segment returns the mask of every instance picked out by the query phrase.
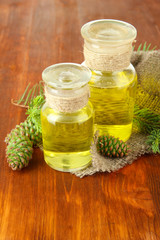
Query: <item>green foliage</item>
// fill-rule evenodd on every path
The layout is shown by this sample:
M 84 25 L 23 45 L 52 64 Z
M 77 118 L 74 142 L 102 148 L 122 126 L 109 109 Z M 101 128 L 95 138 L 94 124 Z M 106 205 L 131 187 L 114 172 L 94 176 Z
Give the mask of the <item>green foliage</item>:
M 45 102 L 45 99 L 43 95 L 40 95 L 36 97 L 29 103 L 29 107 L 26 113 L 28 115 L 27 119 L 33 123 L 38 132 L 41 132 L 41 121 L 40 116 L 41 108 Z
M 24 92 L 20 98 L 21 99 L 12 101 L 13 104 L 21 107 L 26 107 L 26 109 L 34 98 L 40 95 L 40 96 L 44 96 L 43 86 L 41 82 L 40 82 L 36 84 L 30 89 L 29 90 L 30 84 L 30 82 L 27 86 Z
M 148 135 L 147 144 L 148 144 L 150 145 L 153 152 L 154 153 L 160 153 L 160 129 L 156 129 L 158 130 L 153 130 L 149 136 Z
M 158 46 L 153 46 L 155 47 L 151 48 L 151 43 L 148 44 L 148 46 L 146 41 L 143 45 L 142 43 L 137 47 L 137 51 L 135 48 L 135 46 L 133 46 L 133 50 L 138 52 L 141 51 L 152 51 L 156 49 L 157 47 Z
M 150 134 L 152 130 L 160 129 L 160 115 L 155 113 L 150 110 L 146 108 L 141 109 L 136 105 L 135 104 L 134 113 L 133 123 L 136 128 L 138 128 L 139 131 L 146 134 Z

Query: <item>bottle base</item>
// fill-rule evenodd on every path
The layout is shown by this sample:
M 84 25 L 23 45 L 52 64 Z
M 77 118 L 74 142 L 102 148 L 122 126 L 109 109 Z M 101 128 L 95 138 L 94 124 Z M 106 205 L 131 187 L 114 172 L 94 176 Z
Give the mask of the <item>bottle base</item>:
M 66 172 L 72 172 L 84 169 L 88 167 L 91 163 L 91 155 L 89 149 L 88 151 L 78 152 L 64 152 L 62 153 L 44 150 L 43 149 L 44 154 L 44 158 L 46 163 L 52 168 L 59 171 Z
M 103 125 L 95 124 L 94 127 L 95 133 L 98 129 L 99 133 L 99 135 L 108 134 L 115 137 L 115 138 L 119 138 L 121 140 L 126 141 L 130 138 L 132 131 L 132 123 L 124 125 Z

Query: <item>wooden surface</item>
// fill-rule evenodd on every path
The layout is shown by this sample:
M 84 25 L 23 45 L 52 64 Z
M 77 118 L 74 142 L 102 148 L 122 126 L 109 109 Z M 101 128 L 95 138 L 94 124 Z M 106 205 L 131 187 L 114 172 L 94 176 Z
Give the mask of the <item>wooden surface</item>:
M 98 174 L 80 179 L 71 174 L 54 171 L 45 164 L 42 152 L 36 149 L 29 167 L 20 172 L 14 172 L 8 167 L 5 157 L 5 146 L 4 139 L 7 133 L 21 121 L 25 119 L 25 111 L 10 104 L 11 98 L 17 99 L 22 93 L 29 82 L 33 84 L 41 80 L 41 72 L 45 67 L 58 62 L 76 62 L 81 63 L 83 59 L 82 50 L 82 39 L 80 33 L 81 26 L 88 21 L 103 18 L 110 18 L 124 20 L 134 25 L 138 31 L 137 44 L 147 42 L 159 47 L 160 31 L 160 0 L 56 0 L 0 0 L 0 97 L 1 102 L 0 117 L 0 240 L 98 240 L 119 239 L 128 240 L 155 240 L 160 239 L 160 155 L 145 156 L 140 158 L 130 166 L 111 174 Z

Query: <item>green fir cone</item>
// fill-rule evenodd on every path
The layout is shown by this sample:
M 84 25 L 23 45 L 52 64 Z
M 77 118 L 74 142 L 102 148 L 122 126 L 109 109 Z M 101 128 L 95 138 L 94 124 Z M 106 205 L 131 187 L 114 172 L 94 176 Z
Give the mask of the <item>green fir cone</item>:
M 27 166 L 29 162 L 29 161 L 32 157 L 33 150 L 33 146 L 37 146 L 42 141 L 42 137 L 41 132 L 37 131 L 37 129 L 34 124 L 31 121 L 27 120 L 23 122 L 10 132 L 5 139 L 5 141 L 7 144 L 6 152 L 7 158 L 9 165 L 13 170 L 22 169 L 22 168 Z
M 13 170 L 20 170 L 24 167 L 28 166 L 28 164 L 31 158 L 32 158 L 33 148 L 33 143 L 28 137 L 24 136 L 16 136 L 15 138 L 13 137 L 10 141 L 6 149 L 6 151 L 7 161 L 9 165 L 12 169 Z
M 115 138 L 112 136 L 108 136 L 104 135 L 102 136 L 98 136 L 97 143 L 97 151 L 104 156 L 109 157 L 122 157 L 127 156 L 129 151 L 129 147 L 126 143 L 121 140 L 117 139 L 119 138 Z
M 34 124 L 30 121 L 28 120 L 23 121 L 25 122 L 20 123 L 20 125 L 17 125 L 16 128 L 15 128 L 9 133 L 5 139 L 5 141 L 8 145 L 12 139 L 14 140 L 18 137 L 24 137 L 24 136 L 29 138 L 30 140 L 31 141 L 32 141 L 34 145 L 36 145 L 42 141 L 42 137 L 41 132 L 37 131 L 37 129 Z
M 41 108 L 44 104 L 45 100 L 43 95 L 39 95 L 31 100 L 30 101 L 28 105 L 28 109 L 26 114 L 28 115 L 27 120 L 26 120 L 19 125 L 18 125 L 9 133 L 5 139 L 5 141 L 7 144 L 6 152 L 7 158 L 9 165 L 13 170 L 22 169 L 22 168 L 27 166 L 29 162 L 32 157 L 33 150 L 33 146 L 39 146 L 42 141 L 41 127 L 41 123 L 40 116 Z M 22 99 L 24 98 L 24 94 L 23 93 Z M 24 104 L 26 107 L 26 100 Z M 27 97 L 28 102 L 28 98 L 29 94 Z M 31 94 L 31 92 L 28 93 Z

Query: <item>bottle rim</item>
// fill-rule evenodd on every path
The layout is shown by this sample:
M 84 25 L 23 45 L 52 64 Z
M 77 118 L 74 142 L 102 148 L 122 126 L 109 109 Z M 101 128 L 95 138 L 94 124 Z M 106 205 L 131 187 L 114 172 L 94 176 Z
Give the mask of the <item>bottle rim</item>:
M 42 78 L 45 84 L 48 86 L 58 90 L 72 90 L 80 88 L 86 85 L 90 81 L 91 77 L 91 73 L 90 69 L 86 67 L 81 65 L 81 64 L 67 62 L 65 63 L 59 63 L 49 66 L 43 70 L 42 74 Z
M 82 26 L 81 30 L 81 34 L 84 39 L 88 41 L 91 41 L 97 43 L 119 44 L 123 44 L 128 42 L 132 42 L 136 37 L 137 35 L 137 31 L 135 27 L 129 23 L 120 20 L 110 19 L 100 19 L 98 20 L 94 20 L 87 23 Z

